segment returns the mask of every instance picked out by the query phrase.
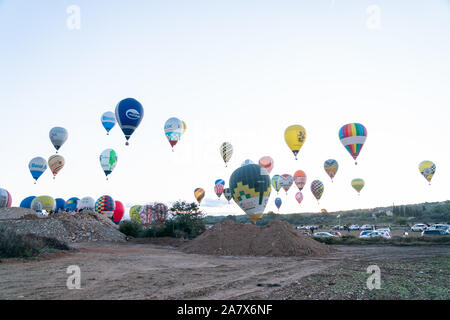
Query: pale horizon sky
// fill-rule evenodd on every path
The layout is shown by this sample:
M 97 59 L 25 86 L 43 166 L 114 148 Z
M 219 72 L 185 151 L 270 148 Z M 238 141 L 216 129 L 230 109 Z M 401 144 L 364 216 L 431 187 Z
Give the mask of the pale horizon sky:
M 204 1 L 50 1 L 0 0 L 0 92 L 1 128 L 0 187 L 10 191 L 15 207 L 27 196 L 49 195 L 62 198 L 109 195 L 127 205 L 151 202 L 194 201 L 194 188 L 201 187 L 207 191 L 201 207 L 205 214 L 244 214 L 234 202 L 217 201 L 213 182 L 221 177 L 228 184 L 232 172 L 247 158 L 256 163 L 262 156 L 271 155 L 275 163 L 272 175 L 304 170 L 308 177 L 301 206 L 294 199 L 297 188 L 293 184 L 287 196 L 282 189 L 278 195 L 283 202 L 279 213 L 331 211 L 449 200 L 450 156 L 448 123 L 450 116 L 450 1 Z M 108 137 L 99 120 L 104 111 L 114 111 L 118 101 L 129 97 L 135 98 L 143 105 L 145 112 L 141 125 L 132 136 L 128 148 L 117 124 Z M 48 168 L 35 186 L 27 163 L 37 155 L 48 159 L 55 151 L 47 135 L 53 126 L 66 127 L 70 137 L 58 153 L 66 158 L 66 164 L 54 181 Z M 339 140 L 338 131 L 342 125 L 353 122 L 363 123 L 369 132 L 356 165 Z M 284 141 L 284 129 L 293 123 L 306 127 L 307 139 L 296 160 Z M 164 124 L 171 116 L 186 121 L 187 130 L 173 152 L 164 134 Z M 117 166 L 107 182 L 100 165 L 99 154 L 109 147 L 118 153 Z M 430 187 L 419 172 L 418 163 L 430 159 L 438 166 Z M 234 153 L 226 169 L 218 149 L 224 140 L 233 143 Z M 330 158 L 338 160 L 339 168 L 333 184 L 323 169 L 323 162 Z M 80 29 L 70 29 L 66 24 L 71 15 L 66 9 L 74 5 L 80 9 Z M 316 178 L 324 182 L 325 190 L 319 205 L 310 191 L 310 183 Z M 366 184 L 359 197 L 349 183 L 354 178 L 363 178 Z M 273 190 L 265 211 L 279 212 L 273 203 L 277 193 Z M 372 28 L 374 4 L 379 10 L 379 28 Z

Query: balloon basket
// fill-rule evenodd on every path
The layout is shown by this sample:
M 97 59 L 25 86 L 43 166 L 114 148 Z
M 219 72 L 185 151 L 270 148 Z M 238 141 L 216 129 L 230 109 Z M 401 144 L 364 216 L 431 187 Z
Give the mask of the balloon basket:
M 128 141 L 124 144 L 127 146 L 129 146 L 129 142 Z

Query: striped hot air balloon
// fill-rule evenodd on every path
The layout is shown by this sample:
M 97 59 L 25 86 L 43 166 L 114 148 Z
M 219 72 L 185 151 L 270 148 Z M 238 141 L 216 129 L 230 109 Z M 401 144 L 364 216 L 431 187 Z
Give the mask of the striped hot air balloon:
M 358 123 L 351 123 L 349 124 L 343 125 L 339 131 L 339 137 L 341 142 L 347 150 L 351 155 L 355 161 L 355 164 L 357 164 L 356 160 L 359 155 L 362 148 L 366 140 L 367 136 L 367 130 L 362 124 Z
M 194 191 L 194 195 L 199 204 L 200 205 L 205 195 L 205 193 L 204 189 L 200 188 L 196 188 Z
M 353 179 L 351 182 L 352 187 L 358 192 L 358 196 L 360 193 L 365 184 L 364 180 L 359 178 L 355 178 L 357 179 Z
M 328 174 L 332 181 L 333 183 L 333 178 L 334 178 L 338 170 L 339 166 L 337 161 L 333 159 L 329 159 L 324 162 L 324 168 L 327 174 Z
M 303 189 L 306 183 L 307 179 L 306 173 L 305 172 L 301 170 L 297 170 L 294 174 L 293 178 L 294 180 L 294 182 L 300 191 Z
M 220 148 L 220 153 L 222 158 L 226 165 L 227 167 L 227 165 L 230 160 L 233 153 L 233 146 L 228 142 L 223 142 Z

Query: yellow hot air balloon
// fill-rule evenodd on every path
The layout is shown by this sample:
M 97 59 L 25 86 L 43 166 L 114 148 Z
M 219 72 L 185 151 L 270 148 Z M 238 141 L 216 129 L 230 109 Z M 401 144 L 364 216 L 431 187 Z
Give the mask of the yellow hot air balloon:
M 424 161 L 419 164 L 419 168 L 420 172 L 429 183 L 430 184 L 431 184 L 431 180 L 436 170 L 436 165 L 431 161 Z
M 353 179 L 351 183 L 352 187 L 358 192 L 358 195 L 364 186 L 365 184 L 365 183 L 363 179 L 357 178 L 355 179 Z
M 31 209 L 35 211 L 37 211 L 46 210 L 47 212 L 54 211 L 56 207 L 56 203 L 54 199 L 52 197 L 48 196 L 41 196 L 34 199 L 31 204 Z
M 203 199 L 205 195 L 205 193 L 204 189 L 200 188 L 196 188 L 194 191 L 194 195 L 199 204 L 200 206 L 200 204 Z
M 183 120 L 182 122 L 183 128 L 183 134 L 184 134 L 187 128 L 186 124 Z
M 65 159 L 60 155 L 52 155 L 48 160 L 48 165 L 50 168 L 54 176 L 54 180 L 60 170 L 64 167 L 65 163 Z
M 302 147 L 306 139 L 306 131 L 304 127 L 300 125 L 290 125 L 285 131 L 285 135 L 284 133 L 285 140 L 289 148 L 290 148 L 294 155 L 296 160 L 297 160 L 297 155 L 299 151 Z

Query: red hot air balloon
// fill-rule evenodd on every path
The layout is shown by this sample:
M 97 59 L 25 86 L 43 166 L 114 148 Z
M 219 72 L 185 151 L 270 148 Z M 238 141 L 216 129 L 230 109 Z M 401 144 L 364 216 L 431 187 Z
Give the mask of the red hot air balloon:
M 161 203 L 156 203 L 153 208 L 154 220 L 158 223 L 162 225 L 165 221 L 168 216 L 168 208 L 165 204 Z
M 119 201 L 115 201 L 115 207 L 113 215 L 113 222 L 117 224 L 119 224 L 123 217 L 125 210 L 124 205 Z

